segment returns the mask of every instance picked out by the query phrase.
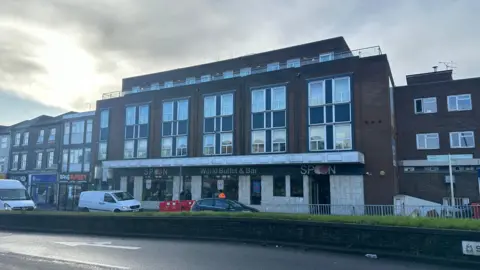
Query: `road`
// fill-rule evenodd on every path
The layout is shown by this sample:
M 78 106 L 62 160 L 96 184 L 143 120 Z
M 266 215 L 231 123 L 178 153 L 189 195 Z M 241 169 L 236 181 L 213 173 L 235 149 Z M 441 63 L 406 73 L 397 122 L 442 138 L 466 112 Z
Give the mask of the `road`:
M 34 270 L 86 269 L 149 270 L 153 269 L 162 270 L 205 270 L 218 269 L 241 270 L 247 269 L 254 270 L 262 270 L 266 269 L 285 270 L 297 269 L 308 270 L 343 270 L 347 269 L 370 270 L 457 270 L 451 267 L 445 268 L 416 263 L 383 259 L 369 259 L 359 255 L 347 255 L 313 251 L 309 252 L 279 247 L 266 247 L 237 243 L 228 243 L 147 239 L 141 239 L 106 237 L 100 237 L 10 232 L 0 231 L 0 270 Z

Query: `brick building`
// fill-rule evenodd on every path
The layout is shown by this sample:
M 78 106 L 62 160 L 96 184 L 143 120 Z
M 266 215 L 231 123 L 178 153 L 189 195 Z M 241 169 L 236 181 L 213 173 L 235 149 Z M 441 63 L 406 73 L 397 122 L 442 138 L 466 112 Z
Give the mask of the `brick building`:
M 343 37 L 339 37 L 321 41 L 212 63 L 123 79 L 123 92 L 107 94 L 97 102 L 92 146 L 95 177 L 104 188 L 128 190 L 148 208 L 158 208 L 158 201 L 177 199 L 189 192 L 193 199 L 215 196 L 221 188 L 229 198 L 261 208 L 272 206 L 295 206 L 296 211 L 308 211 L 307 204 L 358 205 L 369 204 L 391 204 L 393 195 L 398 191 L 396 170 L 392 78 L 387 56 L 376 47 L 351 51 Z

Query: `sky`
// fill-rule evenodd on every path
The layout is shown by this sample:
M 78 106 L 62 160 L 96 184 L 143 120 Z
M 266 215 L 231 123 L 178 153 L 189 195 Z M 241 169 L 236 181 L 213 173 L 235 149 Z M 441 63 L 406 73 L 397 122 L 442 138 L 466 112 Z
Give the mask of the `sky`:
M 52 0 L 32 1 L 2 0 L 0 8 L 0 125 L 9 125 L 44 114 L 53 115 L 72 110 L 81 111 L 92 109 L 102 93 L 120 91 L 122 78 L 215 61 L 340 36 L 344 36 L 351 49 L 356 49 L 379 45 L 388 56 L 396 84 L 405 84 L 405 75 L 431 71 L 434 65 L 444 68 L 439 62 L 454 62 L 454 79 L 480 76 L 480 31 L 479 0 L 404 0 L 400 1 L 366 0 L 176 0 Z

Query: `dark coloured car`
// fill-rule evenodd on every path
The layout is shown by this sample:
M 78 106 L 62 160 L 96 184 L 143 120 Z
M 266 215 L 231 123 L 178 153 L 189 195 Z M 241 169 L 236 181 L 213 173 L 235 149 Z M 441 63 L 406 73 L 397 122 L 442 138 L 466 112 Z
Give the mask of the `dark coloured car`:
M 248 206 L 233 200 L 216 198 L 209 198 L 205 199 L 201 199 L 196 201 L 193 205 L 191 209 L 192 212 L 206 211 L 225 212 L 259 212 L 259 210 L 255 208 Z

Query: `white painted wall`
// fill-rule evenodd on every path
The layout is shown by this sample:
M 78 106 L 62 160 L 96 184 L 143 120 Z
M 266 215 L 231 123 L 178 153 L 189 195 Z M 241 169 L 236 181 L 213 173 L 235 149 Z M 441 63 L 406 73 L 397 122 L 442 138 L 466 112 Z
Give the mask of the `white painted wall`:
M 173 189 L 172 200 L 179 200 L 179 196 L 181 191 L 181 177 L 179 176 L 174 176 L 173 179 Z
M 364 182 L 363 175 L 330 175 L 330 185 L 331 207 L 331 214 L 336 215 L 351 215 L 353 214 L 360 215 L 364 213 Z
M 192 176 L 191 179 L 192 191 L 191 189 L 192 196 L 192 200 L 196 200 L 201 199 L 202 185 L 202 177 L 200 176 Z
M 127 189 L 127 178 L 129 177 L 125 176 L 121 176 L 123 177 L 120 177 L 120 190 L 125 191 L 126 193 Z
M 249 205 L 250 203 L 250 196 L 251 192 L 250 183 L 250 176 L 239 176 L 239 191 L 238 198 L 239 202 Z

